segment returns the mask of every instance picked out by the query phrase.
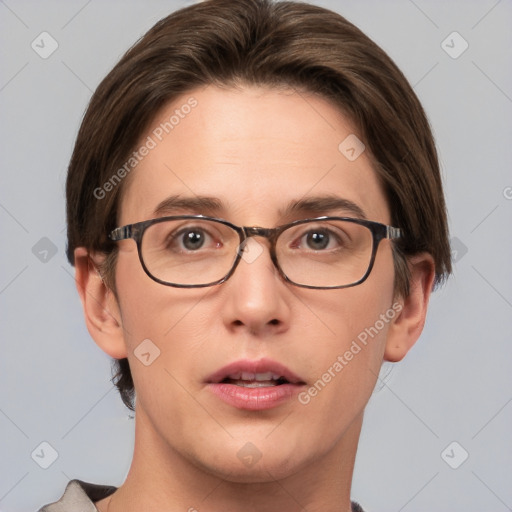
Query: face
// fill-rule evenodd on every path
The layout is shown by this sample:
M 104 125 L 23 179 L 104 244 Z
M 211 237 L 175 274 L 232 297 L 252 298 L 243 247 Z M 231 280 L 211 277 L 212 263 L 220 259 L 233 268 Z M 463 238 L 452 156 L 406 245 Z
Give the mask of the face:
M 173 453 L 214 474 L 233 480 L 256 481 L 292 474 L 339 451 L 351 426 L 359 419 L 373 389 L 382 360 L 387 332 L 397 309 L 392 309 L 394 273 L 390 241 L 380 243 L 373 271 L 365 282 L 352 288 L 325 290 L 299 288 L 283 281 L 270 259 L 268 240 L 260 237 L 253 240 L 263 250 L 256 259 L 242 259 L 234 274 L 225 282 L 214 287 L 185 289 L 164 286 L 150 279 L 141 267 L 134 240 L 120 241 L 116 277 L 121 323 L 137 395 L 137 430 L 163 453 Z M 356 130 L 329 102 L 309 94 L 258 88 L 220 89 L 213 86 L 188 93 L 163 109 L 141 140 L 141 145 L 151 137 L 155 143 L 130 176 L 122 199 L 119 226 L 166 215 L 201 214 L 222 218 L 240 226 L 275 227 L 295 220 L 326 215 L 356 217 L 355 212 L 343 206 L 332 210 L 314 209 L 283 214 L 287 206 L 302 199 L 337 196 L 358 206 L 369 220 L 390 224 L 390 215 L 386 200 L 366 151 L 352 162 L 339 150 L 339 144 Z M 182 198 L 215 197 L 223 206 L 215 211 L 204 207 L 158 208 L 169 196 Z M 143 340 L 152 340 L 148 350 L 154 358 L 156 346 L 161 354 L 147 366 L 134 355 Z M 279 373 L 287 377 L 288 383 L 277 386 L 275 381 L 253 388 L 254 382 L 240 382 L 245 371 L 249 380 L 274 380 Z M 174 115 L 168 134 L 160 127 Z M 224 377 L 231 379 L 227 385 L 219 383 Z

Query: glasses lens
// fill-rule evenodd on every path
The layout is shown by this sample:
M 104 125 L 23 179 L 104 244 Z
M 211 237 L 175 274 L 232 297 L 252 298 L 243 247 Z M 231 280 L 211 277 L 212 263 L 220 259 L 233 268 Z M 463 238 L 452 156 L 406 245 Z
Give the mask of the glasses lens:
M 240 240 L 236 231 L 229 227 L 216 221 L 196 219 L 183 219 L 179 220 L 169 220 L 153 224 L 146 229 L 142 238 L 142 258 L 147 269 L 154 278 L 171 284 L 186 285 L 203 285 L 215 282 L 221 279 L 229 272 L 235 261 Z
M 372 255 L 373 237 L 371 230 L 364 226 L 351 221 L 324 220 L 326 221 L 311 221 L 293 226 L 282 232 L 278 240 L 276 249 L 277 257 L 282 270 L 290 280 L 297 284 L 322 287 L 337 287 L 351 285 L 363 278 L 369 267 Z

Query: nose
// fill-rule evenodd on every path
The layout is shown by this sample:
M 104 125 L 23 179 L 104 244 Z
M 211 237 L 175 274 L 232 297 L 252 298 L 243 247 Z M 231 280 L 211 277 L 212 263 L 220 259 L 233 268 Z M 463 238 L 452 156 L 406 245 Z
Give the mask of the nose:
M 224 321 L 230 329 L 240 330 L 245 329 L 253 335 L 267 335 L 282 332 L 288 328 L 290 320 L 290 309 L 288 300 L 290 293 L 288 286 L 280 276 L 271 259 L 268 241 L 251 236 L 244 242 L 241 260 L 233 275 L 223 284 L 226 300 L 223 310 Z

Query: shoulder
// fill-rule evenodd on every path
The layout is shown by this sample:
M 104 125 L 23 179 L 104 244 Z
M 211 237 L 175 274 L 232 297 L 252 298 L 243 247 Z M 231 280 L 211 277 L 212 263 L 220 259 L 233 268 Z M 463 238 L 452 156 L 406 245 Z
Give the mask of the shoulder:
M 38 510 L 38 512 L 97 512 L 94 502 L 104 498 L 114 493 L 117 487 L 89 483 L 74 479 L 70 481 L 67 485 L 63 495 L 57 502 L 45 505 Z

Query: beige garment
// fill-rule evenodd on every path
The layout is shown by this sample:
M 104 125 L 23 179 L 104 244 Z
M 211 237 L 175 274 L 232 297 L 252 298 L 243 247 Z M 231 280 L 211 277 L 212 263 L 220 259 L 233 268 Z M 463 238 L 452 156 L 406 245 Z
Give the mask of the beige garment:
M 116 487 L 93 484 L 74 479 L 69 482 L 62 497 L 57 502 L 46 505 L 40 508 L 38 512 L 99 512 L 95 506 L 94 503 L 112 494 L 116 491 Z

